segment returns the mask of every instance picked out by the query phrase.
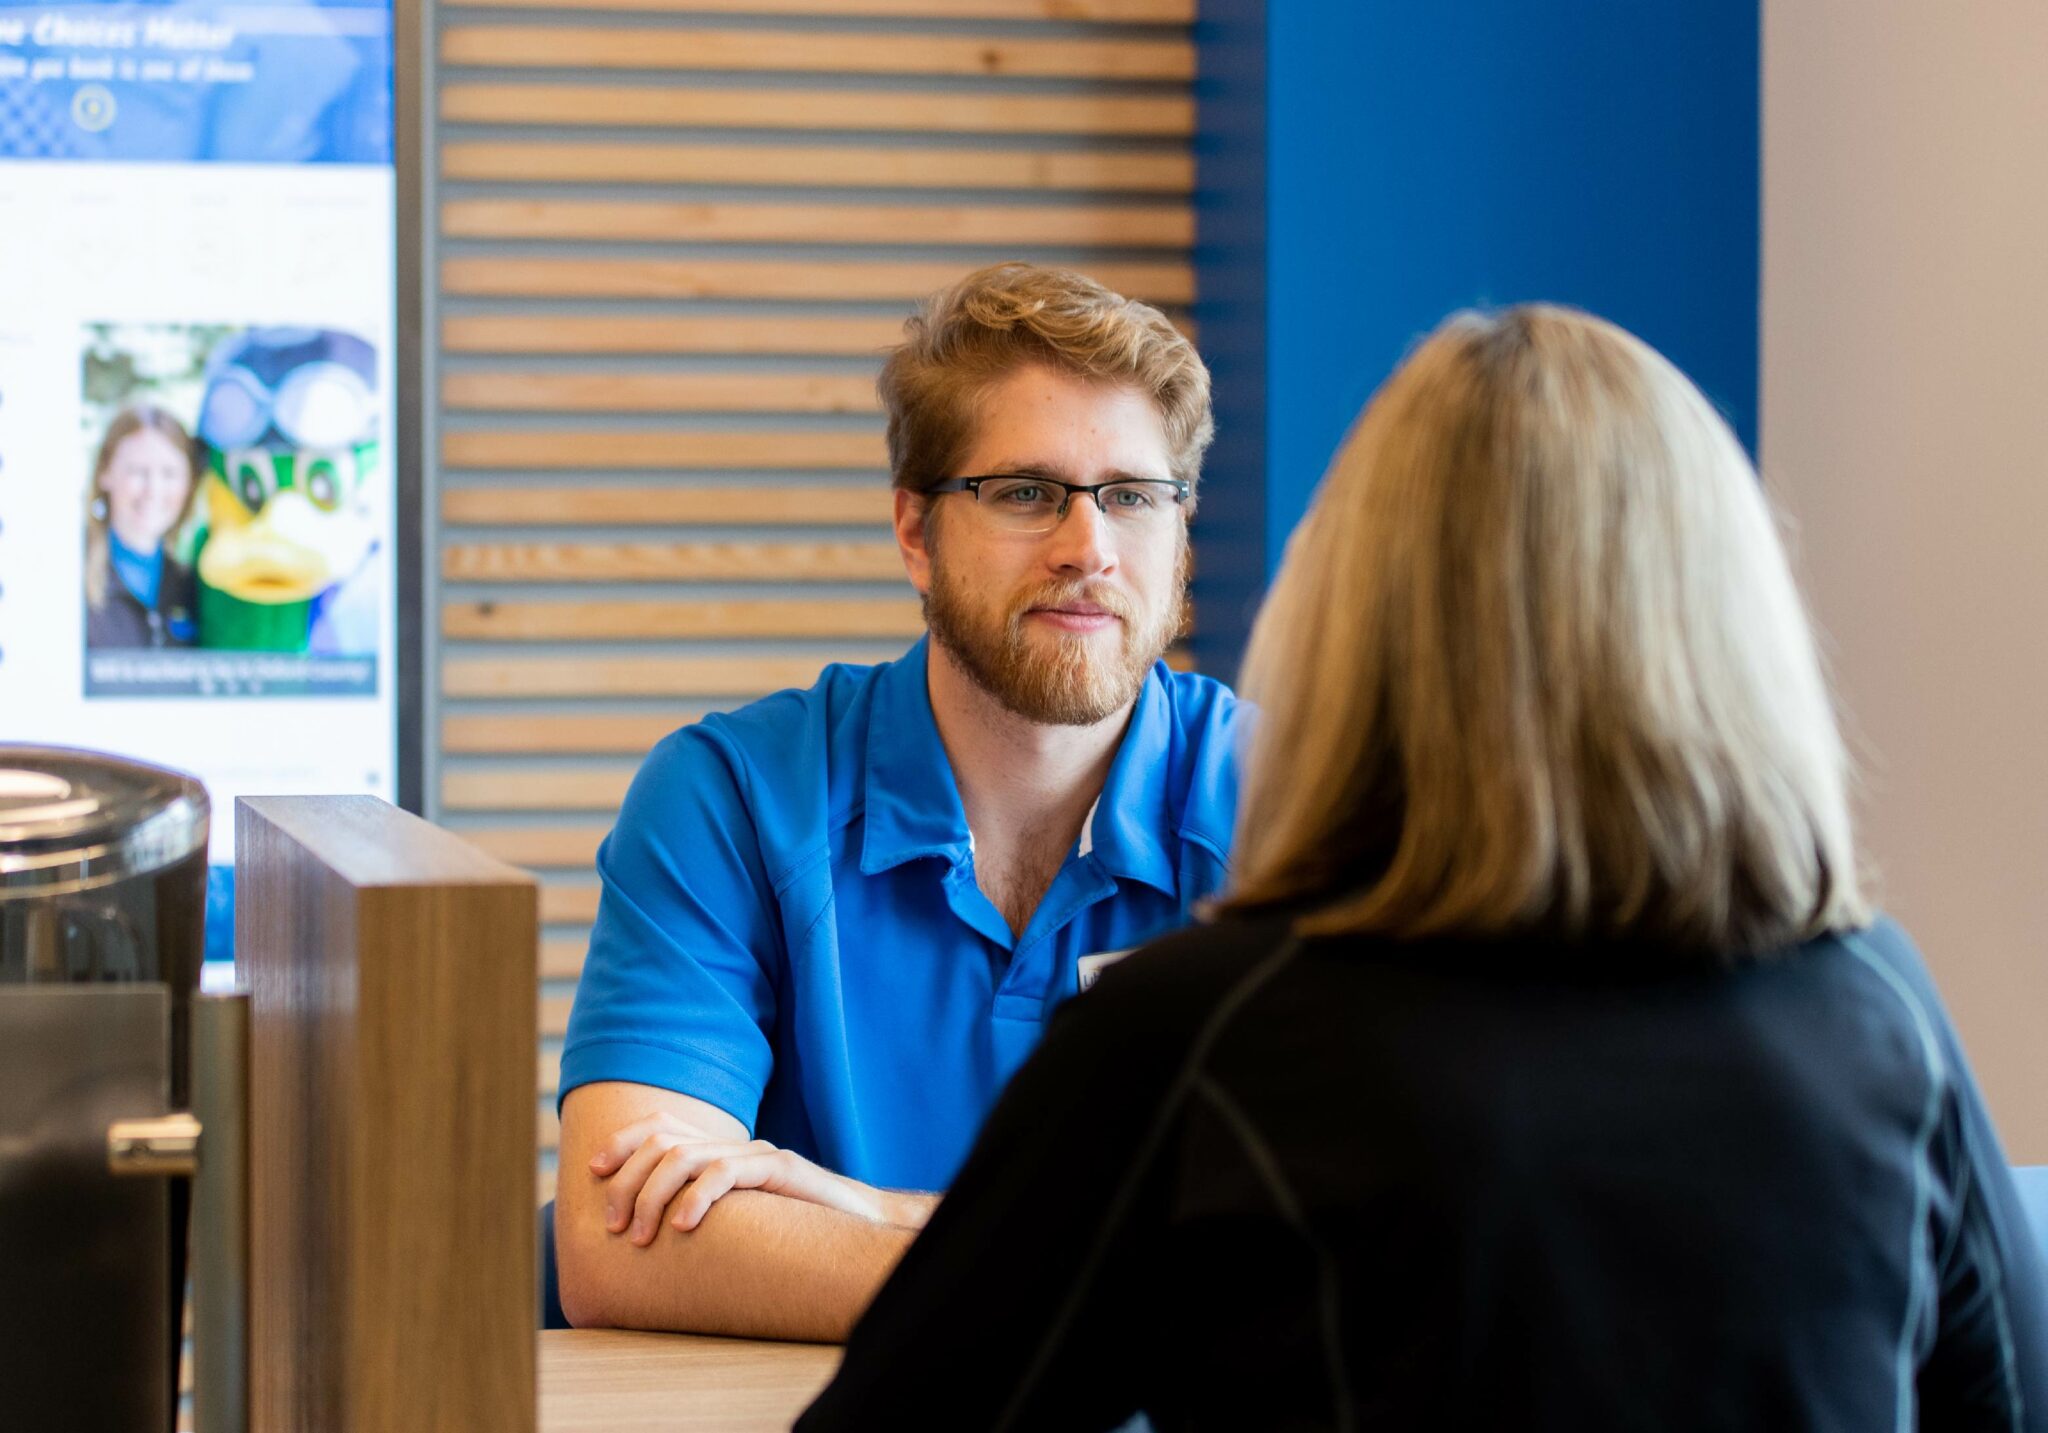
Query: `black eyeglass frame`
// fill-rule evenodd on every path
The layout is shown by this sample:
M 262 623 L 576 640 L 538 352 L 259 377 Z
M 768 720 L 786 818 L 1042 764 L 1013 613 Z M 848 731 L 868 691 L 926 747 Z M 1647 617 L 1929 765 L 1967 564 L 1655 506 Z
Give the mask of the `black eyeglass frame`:
M 1028 482 L 1059 489 L 1065 494 L 1054 514 L 1055 524 L 1064 520 L 1073 496 L 1078 493 L 1092 498 L 1105 519 L 1110 516 L 1101 495 L 1107 489 L 1143 484 L 1171 487 L 1175 506 L 1185 506 L 1191 495 L 1191 484 L 1186 480 L 1174 478 L 1125 478 L 1097 484 L 1076 484 L 1027 473 L 998 473 L 969 477 L 945 479 L 931 484 L 925 491 L 933 495 L 960 492 L 970 492 L 978 503 L 981 484 L 992 482 Z

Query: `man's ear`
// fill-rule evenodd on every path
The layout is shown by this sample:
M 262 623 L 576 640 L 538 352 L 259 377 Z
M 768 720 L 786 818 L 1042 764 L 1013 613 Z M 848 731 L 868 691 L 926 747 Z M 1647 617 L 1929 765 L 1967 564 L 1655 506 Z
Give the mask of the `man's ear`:
M 931 587 L 930 523 L 929 498 L 903 489 L 894 491 L 894 530 L 908 578 L 920 596 L 928 595 Z

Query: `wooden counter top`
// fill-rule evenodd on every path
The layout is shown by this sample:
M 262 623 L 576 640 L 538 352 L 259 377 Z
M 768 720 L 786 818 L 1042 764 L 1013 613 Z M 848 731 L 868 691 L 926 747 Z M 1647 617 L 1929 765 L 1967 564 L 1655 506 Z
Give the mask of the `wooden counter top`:
M 637 1429 L 669 1433 L 755 1433 L 787 1429 L 834 1373 L 843 1351 L 837 1346 L 753 1341 L 699 1336 L 598 1330 L 540 1332 L 539 1337 L 539 1429 L 544 1433 L 634 1433 Z

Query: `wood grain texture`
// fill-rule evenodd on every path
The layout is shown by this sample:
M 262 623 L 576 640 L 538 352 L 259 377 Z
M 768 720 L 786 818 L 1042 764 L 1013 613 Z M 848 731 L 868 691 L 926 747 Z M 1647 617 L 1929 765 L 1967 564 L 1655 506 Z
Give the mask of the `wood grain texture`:
M 580 975 L 588 948 L 587 940 L 580 938 L 551 938 L 540 941 L 539 976 L 543 981 L 576 980 Z
M 620 143 L 499 140 L 446 142 L 441 149 L 442 176 L 451 181 L 688 184 L 772 187 L 1111 191 L 1133 193 L 1188 194 L 1194 189 L 1194 161 L 1187 152 L 874 147 L 843 145 Z
M 493 486 L 443 489 L 442 520 L 449 524 L 580 526 L 585 525 L 888 525 L 892 519 L 893 493 L 884 483 L 850 485 L 799 484 L 730 486 L 679 484 L 620 486 L 599 484 L 541 487 Z
M 442 29 L 440 57 L 444 67 L 656 70 L 1087 79 L 1129 81 L 1190 81 L 1195 71 L 1195 47 L 1189 39 L 1059 39 L 851 31 L 687 28 L 667 25 L 450 25 Z
M 443 550 L 442 577 L 449 581 L 605 582 L 714 580 L 780 582 L 900 579 L 901 558 L 893 541 L 869 542 L 703 543 L 589 543 L 455 544 Z
M 999 247 L 1066 246 L 1109 248 L 1186 248 L 1194 242 L 1194 211 L 1185 205 L 956 205 L 611 201 L 556 199 L 452 199 L 441 206 L 441 232 L 446 238 L 668 243 L 932 244 Z
M 559 10 L 644 11 L 702 14 L 789 15 L 878 18 L 1050 20 L 1136 24 L 1191 24 L 1195 17 L 1194 0 L 442 0 L 450 8 L 529 8 Z
M 466 827 L 461 831 L 462 837 L 477 849 L 513 865 L 525 867 L 588 868 L 593 864 L 599 845 L 611 827 L 609 821 L 594 824 Z
M 442 634 L 452 639 L 494 641 L 590 639 L 623 640 L 754 637 L 916 637 L 924 628 L 921 609 L 914 599 L 850 599 L 837 598 L 697 601 L 631 600 L 579 601 L 443 602 Z
M 464 768 L 445 772 L 441 781 L 441 806 L 447 811 L 510 810 L 553 811 L 617 811 L 635 770 L 630 766 L 607 768 L 550 768 L 519 765 L 482 768 Z
M 728 299 L 811 300 L 823 302 L 915 301 L 960 278 L 967 266 L 945 261 L 811 261 L 740 259 L 671 259 L 534 257 L 460 257 L 443 260 L 441 275 L 444 293 L 461 297 L 604 298 L 667 300 Z M 1194 266 L 1183 259 L 1147 262 L 1087 264 L 1087 273 L 1120 294 L 1158 304 L 1185 305 L 1195 300 Z
M 870 89 L 731 88 L 450 81 L 440 87 L 441 118 L 450 124 L 571 125 L 821 131 L 835 133 L 912 133 L 929 138 L 949 134 L 1022 134 L 1189 138 L 1195 133 L 1196 114 L 1193 99 L 1182 95 L 1124 96 L 949 93 Z
M 692 430 L 616 431 L 515 429 L 450 431 L 443 435 L 442 464 L 451 469 L 545 470 L 604 469 L 719 470 L 781 469 L 800 470 L 884 468 L 886 457 L 881 433 L 860 431 Z
M 573 996 L 549 995 L 540 998 L 537 1005 L 537 1019 L 539 1035 L 548 1038 L 560 1038 L 566 1032 L 573 1003 Z
M 780 316 L 739 315 L 714 317 L 610 315 L 489 314 L 448 316 L 442 322 L 441 341 L 446 352 L 469 354 L 599 355 L 603 354 L 776 356 L 877 355 L 903 337 L 900 317 Z
M 448 411 L 546 411 L 638 413 L 876 413 L 879 407 L 873 374 L 793 373 L 538 372 L 525 369 L 471 369 L 444 374 L 441 405 Z
M 682 703 L 661 712 L 646 714 L 549 713 L 545 714 L 460 713 L 443 716 L 442 751 L 453 754 L 498 754 L 520 752 L 559 753 L 577 752 L 643 754 L 657 741 L 675 729 L 701 717 L 711 707 L 703 703 Z M 493 854 L 516 865 L 549 864 L 511 855 L 481 840 L 478 832 L 466 831 L 465 835 Z
M 261 1433 L 534 1428 L 535 1249 L 526 1191 L 537 1153 L 525 1095 L 537 1031 L 533 999 L 537 896 L 531 878 L 372 798 L 246 798 L 237 804 L 238 958 L 251 986 L 251 1427 Z
M 548 1331 L 539 1335 L 540 1426 L 544 1433 L 713 1433 L 763 1433 L 787 1429 L 830 1380 L 842 1355 L 837 1346 L 597 1330 Z
M 595 884 L 563 885 L 548 884 L 541 887 L 539 909 L 542 922 L 551 925 L 574 924 L 588 925 L 595 920 L 601 891 Z M 562 1015 L 566 1021 L 566 1007 Z
M 841 661 L 869 663 L 890 660 L 901 652 L 887 649 L 825 655 L 807 652 L 750 655 L 630 657 L 449 657 L 442 662 L 442 691 L 449 697 L 671 696 L 675 697 L 756 696 L 789 687 L 809 687 L 827 662 Z

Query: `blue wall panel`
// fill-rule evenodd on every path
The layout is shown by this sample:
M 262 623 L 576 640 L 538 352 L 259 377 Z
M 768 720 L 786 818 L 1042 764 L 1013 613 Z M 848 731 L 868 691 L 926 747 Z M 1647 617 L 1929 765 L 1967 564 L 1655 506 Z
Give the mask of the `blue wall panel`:
M 1197 562 L 1195 655 L 1203 670 L 1227 676 L 1234 672 L 1254 606 L 1268 578 L 1267 515 L 1268 254 L 1267 74 L 1265 0 L 1202 0 L 1196 38 L 1202 67 L 1197 82 L 1197 245 L 1199 345 L 1210 366 L 1217 409 L 1217 436 L 1208 458 L 1193 533 Z
M 1267 574 L 1359 406 L 1413 343 L 1453 308 L 1543 299 L 1579 305 L 1614 319 L 1665 351 L 1719 404 L 1752 450 L 1756 434 L 1759 229 L 1758 6 L 1751 0 L 1533 5 L 1492 0 L 1437 6 L 1230 0 L 1204 6 L 1200 206 L 1203 348 L 1218 359 L 1219 450 L 1205 504 L 1233 512 L 1229 533 L 1201 541 L 1199 649 L 1206 670 L 1233 671 L 1254 592 L 1241 586 L 1251 564 L 1231 548 L 1258 544 Z M 1255 183 L 1232 154 L 1250 67 L 1264 68 L 1263 183 Z M 1257 371 L 1229 351 L 1248 327 L 1262 332 Z M 1263 254 L 1252 254 L 1245 205 L 1259 204 Z M 1258 509 L 1257 536 L 1238 510 Z

